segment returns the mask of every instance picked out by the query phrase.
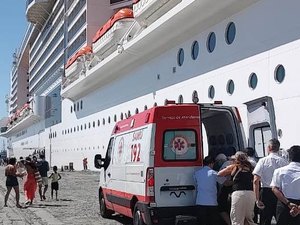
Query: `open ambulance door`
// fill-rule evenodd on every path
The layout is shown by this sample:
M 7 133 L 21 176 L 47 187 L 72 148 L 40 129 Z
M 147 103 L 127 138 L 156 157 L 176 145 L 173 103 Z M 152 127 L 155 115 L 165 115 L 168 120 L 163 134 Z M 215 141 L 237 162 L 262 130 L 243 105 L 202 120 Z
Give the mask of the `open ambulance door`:
M 275 114 L 273 102 L 272 97 L 266 96 L 244 103 L 247 107 L 248 122 L 249 136 L 249 146 L 254 148 L 258 157 L 260 158 L 267 155 L 267 145 L 269 140 L 273 138 L 277 138 L 277 132 L 275 120 Z

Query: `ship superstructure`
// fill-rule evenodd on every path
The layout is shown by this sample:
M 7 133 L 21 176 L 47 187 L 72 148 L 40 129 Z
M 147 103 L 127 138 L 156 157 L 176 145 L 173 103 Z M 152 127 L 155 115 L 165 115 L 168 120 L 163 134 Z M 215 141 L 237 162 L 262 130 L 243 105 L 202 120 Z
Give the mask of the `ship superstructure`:
M 238 107 L 249 145 L 255 147 L 258 157 L 266 155 L 265 144 L 272 137 L 278 137 L 284 150 L 297 142 L 297 127 L 300 123 L 298 102 L 300 93 L 297 87 L 299 64 L 296 59 L 300 53 L 300 35 L 297 9 L 300 5 L 299 1 L 261 0 L 252 1 L 244 0 L 215 1 L 207 0 L 160 1 L 88 1 L 48 1 L 50 13 L 46 19 L 36 18 L 30 10 L 34 10 L 34 5 L 42 1 L 28 1 L 27 16 L 36 25 L 30 25 L 32 32 L 27 38 L 18 60 L 25 63 L 20 68 L 17 64 L 12 77 L 11 116 L 15 115 L 16 111 L 21 105 L 29 110 L 22 119 L 14 119 L 2 136 L 9 137 L 15 156 L 25 156 L 36 150 L 44 150 L 52 165 L 64 166 L 73 163 L 75 168 L 82 169 L 82 158 L 88 158 L 90 163 L 96 153 L 105 153 L 109 136 L 116 122 L 155 105 L 164 105 L 170 98 L 179 104 L 183 102 L 213 102 L 220 99 L 224 104 Z M 221 152 L 226 154 L 226 138 L 215 136 L 202 141 L 208 152 Z M 21 87 L 19 81 L 14 85 L 15 77 L 20 78 L 28 74 L 28 88 L 22 91 L 28 95 L 19 105 L 14 98 L 14 93 L 20 99 L 15 87 Z M 23 74 L 21 68 L 27 68 Z M 41 28 L 36 30 L 39 24 Z

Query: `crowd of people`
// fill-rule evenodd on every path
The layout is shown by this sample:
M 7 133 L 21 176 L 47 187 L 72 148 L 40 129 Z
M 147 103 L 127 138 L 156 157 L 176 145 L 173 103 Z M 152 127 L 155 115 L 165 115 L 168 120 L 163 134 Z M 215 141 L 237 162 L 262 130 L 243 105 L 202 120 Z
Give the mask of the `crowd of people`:
M 200 225 L 253 225 L 257 224 L 264 225 L 270 225 L 274 216 L 277 225 L 300 225 L 300 146 L 292 146 L 288 151 L 289 161 L 283 158 L 279 155 L 280 143 L 277 139 L 271 139 L 268 144 L 268 155 L 256 161 L 254 148 L 247 148 L 240 151 L 236 152 L 234 156 L 228 158 L 224 154 L 220 154 L 215 157 L 209 156 L 205 157 L 203 161 L 203 167 L 196 171 L 194 176 L 197 186 L 197 191 L 196 204 L 198 208 L 198 220 Z
M 48 189 L 48 179 L 51 178 L 51 197 L 53 198 L 54 190 L 56 200 L 58 200 L 57 192 L 59 188 L 58 182 L 61 178 L 60 174 L 57 172 L 57 168 L 55 165 L 53 168 L 53 172 L 48 178 L 49 164 L 45 159 L 45 155 L 40 155 L 40 160 L 35 156 L 29 156 L 24 159 L 23 157 L 20 157 L 19 161 L 13 157 L 8 159 L 8 164 L 5 169 L 6 183 L 7 190 L 4 201 L 4 206 L 7 207 L 8 198 L 12 189 L 15 191 L 16 205 L 19 209 L 23 207 L 20 203 L 20 195 L 18 178 L 24 179 L 24 191 L 26 202 L 24 203 L 24 207 L 27 207 L 31 205 L 35 199 L 37 190 L 38 190 L 40 201 L 46 200 L 46 193 Z

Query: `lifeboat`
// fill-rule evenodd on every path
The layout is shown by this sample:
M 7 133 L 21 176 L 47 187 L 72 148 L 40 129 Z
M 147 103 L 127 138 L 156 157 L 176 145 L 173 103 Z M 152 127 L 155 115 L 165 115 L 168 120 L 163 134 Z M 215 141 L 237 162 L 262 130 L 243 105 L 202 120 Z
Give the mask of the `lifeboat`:
M 86 46 L 81 49 L 72 57 L 68 60 L 66 65 L 65 66 L 65 73 L 66 77 L 72 77 L 76 75 L 78 75 L 83 72 L 85 72 L 85 64 L 86 58 L 90 58 L 91 52 L 92 54 L 92 50 L 91 46 Z
M 120 10 L 109 19 L 97 32 L 93 38 L 93 44 L 92 44 L 94 55 L 98 57 L 100 59 L 102 59 L 109 55 L 118 48 L 118 44 L 122 38 L 126 33 L 134 22 L 135 21 L 133 17 L 133 12 L 131 9 L 125 8 Z
M 148 26 L 175 6 L 180 2 L 183 0 L 134 0 L 133 3 L 133 7 L 134 17 L 141 25 L 142 26 Z

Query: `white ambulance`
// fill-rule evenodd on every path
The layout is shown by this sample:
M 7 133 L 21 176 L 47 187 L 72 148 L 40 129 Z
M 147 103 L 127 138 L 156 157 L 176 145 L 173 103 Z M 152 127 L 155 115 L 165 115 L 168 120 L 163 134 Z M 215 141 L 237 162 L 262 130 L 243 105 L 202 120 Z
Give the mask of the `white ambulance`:
M 100 214 L 104 217 L 109 217 L 115 212 L 133 218 L 133 225 L 154 224 L 165 224 L 169 221 L 173 222 L 180 217 L 195 216 L 195 207 L 196 189 L 193 174 L 202 164 L 203 155 L 205 151 L 212 155 L 223 153 L 229 156 L 234 154 L 236 150 L 244 148 L 245 144 L 239 115 L 236 108 L 213 104 L 183 104 L 177 105 L 173 104 L 164 106 L 155 107 L 116 123 L 104 158 L 100 155 L 95 155 L 95 167 L 101 169 L 99 192 Z

